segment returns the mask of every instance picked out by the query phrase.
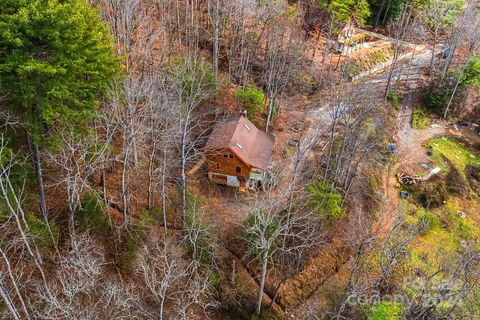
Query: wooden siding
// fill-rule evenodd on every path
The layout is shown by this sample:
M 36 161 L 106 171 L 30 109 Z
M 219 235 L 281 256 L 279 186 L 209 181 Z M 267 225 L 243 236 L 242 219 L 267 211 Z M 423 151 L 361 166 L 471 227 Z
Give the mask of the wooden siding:
M 208 165 L 208 172 L 216 173 L 233 176 L 238 176 L 249 177 L 250 173 L 250 167 L 243 162 L 229 149 L 224 149 L 226 150 L 210 151 L 207 157 Z M 236 167 L 241 167 L 241 173 L 236 172 Z M 223 156 L 226 152 L 227 157 Z M 221 165 L 217 168 L 217 164 Z

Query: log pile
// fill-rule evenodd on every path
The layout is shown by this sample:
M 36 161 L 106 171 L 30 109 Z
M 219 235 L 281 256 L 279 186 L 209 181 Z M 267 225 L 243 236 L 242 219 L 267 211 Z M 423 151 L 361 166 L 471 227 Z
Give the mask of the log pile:
M 397 179 L 400 184 L 407 185 L 413 185 L 418 183 L 419 182 L 426 181 L 432 177 L 433 175 L 437 174 L 441 171 L 441 167 L 435 167 L 429 172 L 423 176 L 421 177 L 415 176 L 411 176 L 406 173 L 402 172 L 397 173 Z

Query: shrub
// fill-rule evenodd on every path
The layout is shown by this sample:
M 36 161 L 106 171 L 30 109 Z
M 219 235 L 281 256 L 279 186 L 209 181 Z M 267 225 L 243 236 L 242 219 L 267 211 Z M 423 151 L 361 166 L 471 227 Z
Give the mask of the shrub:
M 238 90 L 236 96 L 242 108 L 248 111 L 248 117 L 252 120 L 256 114 L 264 112 L 265 106 L 265 95 L 261 89 L 256 88 L 256 86 L 252 84 L 249 84 L 243 89 Z
M 292 20 L 293 21 L 297 21 L 299 17 L 299 11 L 297 6 L 289 5 L 285 11 L 286 16 Z
M 134 269 L 134 263 L 138 250 L 138 246 L 140 239 L 140 235 L 135 231 L 128 233 L 124 241 L 124 245 L 122 253 L 120 255 L 120 269 L 126 274 L 132 274 Z
M 296 93 L 312 94 L 316 92 L 320 87 L 320 83 L 314 75 L 310 72 L 304 70 L 301 72 L 295 69 L 292 75 L 292 80 L 287 84 L 289 92 Z
M 109 224 L 107 215 L 107 211 L 103 203 L 99 201 L 98 197 L 94 194 L 88 193 L 83 198 L 81 201 L 81 207 L 77 210 L 76 214 L 77 218 L 90 230 L 96 233 L 106 233 L 109 229 Z
M 33 238 L 36 244 L 42 249 L 47 251 L 55 246 L 58 241 L 59 235 L 59 229 L 57 225 L 53 222 L 49 220 L 48 226 L 45 220 L 37 217 L 32 213 L 28 213 L 25 218 L 28 228 L 28 232 Z
M 376 303 L 368 310 L 367 315 L 369 320 L 394 320 L 403 319 L 403 309 L 402 305 L 396 302 L 390 301 L 380 301 Z
M 463 75 L 460 81 L 461 86 L 462 85 L 467 85 L 471 84 L 480 85 L 480 56 L 476 56 L 470 60 L 464 71 Z
M 425 106 L 431 111 L 437 114 L 441 115 L 448 104 L 448 102 L 450 95 L 448 90 L 445 90 L 441 91 L 429 91 L 424 94 L 424 98 Z
M 428 230 L 440 227 L 441 223 L 437 216 L 436 216 L 429 211 L 424 211 L 419 215 L 419 220 L 421 224 L 427 227 L 424 231 L 425 234 Z
M 393 90 L 391 90 L 388 94 L 388 99 L 391 101 L 393 105 L 396 109 L 400 109 L 401 104 L 401 100 L 397 92 Z
M 419 106 L 415 106 L 413 111 L 412 118 L 412 126 L 414 129 L 418 129 L 420 130 L 428 128 L 431 124 L 431 122 L 432 122 L 430 118 L 423 108 Z
M 329 183 L 323 182 L 316 182 L 307 186 L 307 190 L 309 194 L 308 206 L 316 210 L 319 216 L 323 219 L 330 221 L 334 220 L 341 219 L 345 216 L 345 212 L 341 207 L 342 199 L 341 195 L 332 188 Z

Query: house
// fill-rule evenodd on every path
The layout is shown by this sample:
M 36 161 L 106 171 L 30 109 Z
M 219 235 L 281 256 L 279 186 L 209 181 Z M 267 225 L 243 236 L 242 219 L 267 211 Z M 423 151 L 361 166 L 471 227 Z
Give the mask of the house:
M 260 186 L 270 162 L 274 143 L 274 136 L 260 130 L 247 119 L 245 110 L 240 117 L 232 121 L 225 122 L 214 129 L 205 147 L 207 151 L 208 171 L 209 180 L 216 183 L 234 187 L 238 187 L 240 191 L 245 191 L 246 188 L 253 189 Z
M 357 33 L 356 22 L 354 16 L 351 16 L 348 21 L 343 28 L 341 33 L 338 34 L 337 41 L 337 47 L 336 51 L 342 54 L 342 55 L 346 55 L 362 48 L 363 48 L 365 39 L 366 39 L 366 34 L 362 33 Z

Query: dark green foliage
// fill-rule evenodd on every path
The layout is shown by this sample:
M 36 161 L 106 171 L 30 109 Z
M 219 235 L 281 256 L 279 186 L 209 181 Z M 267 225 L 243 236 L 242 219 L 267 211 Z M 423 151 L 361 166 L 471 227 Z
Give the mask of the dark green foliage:
M 97 233 L 106 233 L 109 229 L 109 224 L 107 215 L 107 211 L 104 205 L 98 198 L 96 195 L 89 193 L 82 198 L 81 205 L 76 214 L 76 217 L 90 230 Z
M 209 289 L 212 291 L 218 289 L 221 283 L 221 279 L 220 275 L 216 269 L 210 264 L 204 264 L 201 268 L 202 274 L 206 276 L 205 277 L 209 279 Z
M 236 96 L 242 108 L 248 111 L 247 114 L 249 119 L 253 120 L 255 116 L 263 112 L 265 108 L 265 95 L 262 90 L 257 88 L 254 84 L 248 84 L 245 88 L 237 91 Z
M 401 105 L 401 99 L 396 91 L 392 90 L 388 93 L 388 99 L 392 102 L 393 106 L 397 109 L 399 109 Z
M 153 225 L 155 222 L 155 217 L 160 215 L 159 214 L 157 210 L 157 212 L 150 212 L 147 210 L 141 210 L 138 216 L 138 224 L 137 228 L 142 231 L 146 231 L 147 230 L 149 226 Z
M 367 0 L 318 0 L 319 5 L 326 11 L 328 12 L 330 19 L 337 23 L 346 23 L 353 16 L 357 23 L 361 26 L 363 25 L 370 15 L 370 6 Z
M 441 87 L 435 88 L 426 92 L 423 97 L 425 106 L 432 112 L 442 116 L 444 111 L 447 106 L 453 91 L 453 89 L 446 84 Z M 461 76 L 461 71 L 457 70 L 449 75 L 453 83 L 457 82 L 460 76 L 459 86 L 457 92 L 460 92 L 470 85 L 480 85 L 480 57 L 476 56 L 469 61 L 463 72 L 463 75 Z
M 450 91 L 445 89 L 441 90 L 437 90 L 429 91 L 424 94 L 424 98 L 425 106 L 432 112 L 443 116 L 443 112 L 448 103 L 450 95 Z
M 404 6 L 404 0 L 393 0 L 388 2 L 388 4 L 386 0 L 382 9 L 381 5 L 383 0 L 369 0 L 370 5 L 372 13 L 369 20 L 368 20 L 370 24 L 375 24 L 378 18 L 379 24 L 386 24 L 397 19 L 400 16 Z
M 43 250 L 48 251 L 54 247 L 58 241 L 59 235 L 59 228 L 54 222 L 50 220 L 48 226 L 45 221 L 46 220 L 36 217 L 33 213 L 28 213 L 25 218 L 27 225 L 27 231 L 29 235 L 33 238 L 38 247 Z M 49 227 L 51 231 L 50 234 Z
M 463 75 L 461 79 L 460 84 L 464 85 L 468 85 L 472 84 L 476 85 L 480 85 L 480 56 L 475 56 L 477 57 L 472 58 L 469 62 L 465 68 Z
M 120 71 L 119 63 L 114 54 L 111 38 L 108 33 L 108 29 L 95 9 L 85 0 L 68 0 L 64 1 L 48 0 L 6 0 L 0 2 L 0 66 L 0 96 L 6 96 L 8 105 L 31 124 L 28 129 L 36 141 L 49 144 L 55 144 L 55 129 L 59 127 L 63 128 L 67 125 L 79 132 L 85 131 L 84 124 L 95 116 L 95 109 L 98 105 L 99 95 L 107 89 L 107 85 Z M 33 106 L 38 109 L 38 120 L 34 115 Z M 50 135 L 44 136 L 46 130 Z M 51 140 L 45 141 L 45 136 Z
M 123 273 L 130 275 L 133 273 L 135 260 L 138 250 L 138 245 L 141 239 L 140 235 L 137 232 L 133 231 L 128 233 L 124 241 L 123 246 L 123 250 L 120 256 L 120 268 Z
M 320 217 L 325 220 L 330 221 L 341 219 L 345 216 L 345 212 L 341 209 L 342 199 L 341 195 L 332 188 L 331 185 L 325 182 L 316 182 L 307 186 L 307 190 L 309 194 L 308 206 L 313 209 L 315 209 Z

